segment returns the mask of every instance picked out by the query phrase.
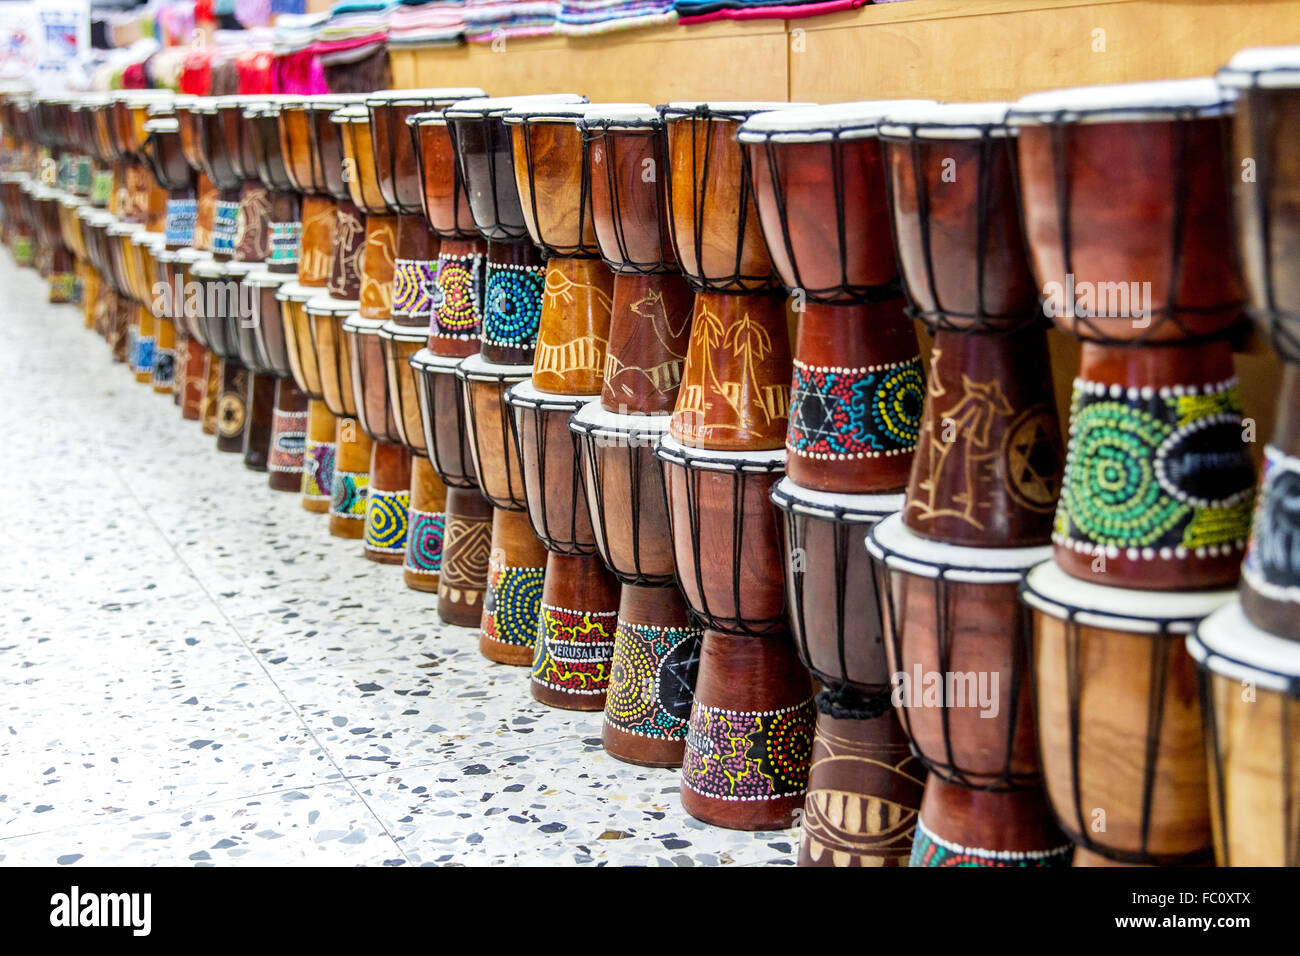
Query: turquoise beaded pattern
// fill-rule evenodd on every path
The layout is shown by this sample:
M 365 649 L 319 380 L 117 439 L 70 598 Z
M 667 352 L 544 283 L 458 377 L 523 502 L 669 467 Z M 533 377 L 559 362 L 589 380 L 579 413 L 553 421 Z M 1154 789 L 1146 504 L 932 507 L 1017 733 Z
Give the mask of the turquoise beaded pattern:
M 1055 544 L 1083 553 L 1133 560 L 1163 560 L 1228 556 L 1245 550 L 1255 489 L 1253 466 L 1243 438 L 1241 400 L 1237 379 L 1203 385 L 1127 387 L 1077 379 L 1073 391 L 1069 448 L 1053 535 Z
M 522 266 L 511 264 L 489 264 L 485 298 L 485 313 L 483 318 L 482 339 L 485 344 L 507 347 L 528 348 L 535 346 L 540 325 L 545 279 L 545 268 L 541 266 Z

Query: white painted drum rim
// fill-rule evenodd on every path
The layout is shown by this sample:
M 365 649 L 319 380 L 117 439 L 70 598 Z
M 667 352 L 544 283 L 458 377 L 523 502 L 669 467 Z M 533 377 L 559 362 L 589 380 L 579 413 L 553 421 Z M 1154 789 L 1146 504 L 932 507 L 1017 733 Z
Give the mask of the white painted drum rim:
M 785 475 L 773 488 L 770 495 L 774 503 L 780 507 L 782 503 L 788 504 L 791 511 L 797 514 L 864 524 L 876 522 L 900 510 L 905 502 L 905 492 L 868 494 L 837 493 L 820 491 L 803 487 Z
M 460 101 L 444 110 L 443 115 L 450 119 L 467 119 L 499 117 L 517 107 L 545 104 L 549 102 L 558 106 L 590 102 L 585 95 L 573 93 L 549 93 L 507 97 L 483 97 Z
M 587 395 L 573 396 L 544 392 L 536 388 L 529 379 L 513 384 L 506 394 L 506 401 L 514 407 L 537 408 L 544 410 L 577 412 L 582 406 L 599 399 L 599 395 Z
M 975 584 L 1007 584 L 1020 582 L 1025 571 L 1051 558 L 1052 545 L 1012 548 L 973 547 L 947 543 L 924 538 L 907 528 L 900 513 L 894 513 L 874 524 L 867 536 L 867 551 L 878 561 L 882 561 L 891 570 L 903 571 L 919 577 Z
M 1300 697 L 1300 643 L 1267 632 L 1250 622 L 1239 601 L 1234 601 L 1203 619 L 1194 633 L 1186 638 L 1188 653 L 1206 670 L 1228 678 L 1254 681 L 1257 686 Z
M 733 451 L 701 448 L 684 445 L 670 434 L 665 434 L 656 448 L 656 454 L 663 460 L 684 465 L 688 464 L 699 470 L 710 470 L 726 472 L 739 471 L 762 473 L 772 473 L 783 471 L 787 456 L 786 449 Z
M 358 312 L 360 301 L 335 299 L 327 294 L 317 294 L 306 301 L 305 309 L 308 314 L 325 315 L 338 315 Z
M 1237 89 L 1289 89 L 1300 88 L 1300 45 L 1278 45 L 1246 48 L 1238 51 L 1216 77 L 1220 84 Z
M 879 123 L 879 134 L 882 138 L 909 139 L 914 138 L 948 140 L 979 139 L 988 136 L 1011 136 L 1015 133 L 1006 123 L 1012 104 L 1008 101 L 990 101 L 986 102 L 918 104 L 892 111 Z
M 292 301 L 307 302 L 321 294 L 321 287 L 309 286 L 302 285 L 295 280 L 291 280 L 280 286 L 276 293 L 277 301 Z
M 791 104 L 791 108 L 760 113 L 746 120 L 737 133 L 738 141 L 745 144 L 780 143 L 809 143 L 868 138 L 875 136 L 883 119 L 894 111 L 913 105 L 932 105 L 935 101 L 924 99 L 896 99 L 892 100 L 871 100 L 804 106 Z
M 1190 113 L 1198 118 L 1223 115 L 1232 111 L 1233 92 L 1224 89 L 1212 76 L 1185 79 L 1073 87 L 1029 94 L 1013 103 L 1007 122 L 1013 127 L 1057 123 L 1093 123 L 1169 121 Z
M 1132 633 L 1157 633 L 1190 634 L 1203 618 L 1229 602 L 1236 594 L 1236 590 L 1198 591 L 1160 591 L 1123 588 L 1097 584 L 1069 575 L 1052 561 L 1047 561 L 1026 573 L 1022 600 L 1032 608 L 1060 620 L 1071 619 L 1081 625 Z
M 412 368 L 434 369 L 435 368 L 453 371 L 461 365 L 464 359 L 460 357 L 436 355 L 426 347 L 418 350 L 412 354 L 408 361 Z
M 512 364 L 494 363 L 484 359 L 481 353 L 476 353 L 461 360 L 460 369 L 466 379 L 474 381 L 488 381 L 495 382 L 503 379 L 508 380 L 517 377 L 521 380 L 532 376 L 532 364 Z

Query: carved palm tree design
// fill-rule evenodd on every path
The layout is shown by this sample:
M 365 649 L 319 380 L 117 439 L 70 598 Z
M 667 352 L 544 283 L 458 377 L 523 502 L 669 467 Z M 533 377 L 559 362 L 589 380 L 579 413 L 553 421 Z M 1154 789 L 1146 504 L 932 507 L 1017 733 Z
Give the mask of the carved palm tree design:
M 719 386 L 719 391 L 734 411 L 738 419 L 742 418 L 742 404 L 745 396 L 759 396 L 762 390 L 757 377 L 757 364 L 771 353 L 771 337 L 767 330 L 751 318 L 746 310 L 727 330 L 723 338 L 723 345 L 742 360 L 740 382 L 725 382 Z M 770 421 L 769 409 L 764 402 L 748 401 L 750 405 L 757 404 L 764 417 L 764 423 Z

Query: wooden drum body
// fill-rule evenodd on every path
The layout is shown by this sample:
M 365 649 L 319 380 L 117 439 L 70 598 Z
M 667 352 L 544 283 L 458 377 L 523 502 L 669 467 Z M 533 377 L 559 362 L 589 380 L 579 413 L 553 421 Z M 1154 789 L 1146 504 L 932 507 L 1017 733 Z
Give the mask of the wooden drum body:
M 1295 810 L 1300 804 L 1300 783 L 1297 772 L 1300 760 L 1300 646 L 1253 626 L 1237 604 L 1230 604 L 1207 617 L 1187 640 L 1187 649 L 1200 667 L 1201 695 L 1208 758 L 1210 803 L 1216 862 L 1221 866 L 1300 866 L 1300 821 Z
M 1209 794 L 1195 664 L 1184 648 L 1185 637 L 1202 617 L 1231 600 L 1232 592 L 1142 592 L 1077 581 L 1050 561 L 1027 574 L 1021 596 L 1033 613 L 1034 702 L 1046 790 L 1062 829 L 1080 849 L 1120 863 L 1185 865 L 1207 860 L 1211 849 Z
M 1051 555 L 1048 548 L 969 548 L 926 540 L 913 533 L 894 515 L 872 527 L 867 547 L 878 566 L 889 668 L 894 679 L 894 703 L 917 754 L 933 775 L 969 789 L 988 790 L 1037 789 L 1040 773 L 1029 694 L 1030 673 L 1023 642 L 1024 613 L 1015 596 L 1023 572 Z
M 677 576 L 689 606 L 708 628 L 728 633 L 756 636 L 785 635 L 783 578 L 774 572 L 782 563 L 781 546 L 770 500 L 771 489 L 783 475 L 785 451 L 715 452 L 687 447 L 665 435 L 655 450 L 662 463 Z
M 1160 341 L 1215 335 L 1230 327 L 1242 315 L 1243 285 L 1234 257 L 1225 253 L 1231 241 L 1228 96 L 1211 78 L 1042 92 L 1025 97 L 1014 105 L 1009 122 L 1019 127 L 1018 152 L 1024 221 L 1033 264 L 1049 310 L 1059 326 L 1085 339 L 1107 342 Z

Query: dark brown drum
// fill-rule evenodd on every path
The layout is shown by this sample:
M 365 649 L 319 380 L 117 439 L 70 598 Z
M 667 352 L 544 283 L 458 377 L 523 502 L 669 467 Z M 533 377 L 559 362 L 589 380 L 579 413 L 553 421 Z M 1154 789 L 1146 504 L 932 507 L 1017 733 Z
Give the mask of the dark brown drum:
M 891 283 L 896 277 L 895 258 L 890 244 L 883 155 L 877 129 L 882 117 L 893 107 L 926 102 L 901 100 L 838 104 L 762 112 L 745 120 L 736 138 L 743 145 L 758 214 L 774 266 L 787 290 L 801 290 L 811 301 L 844 304 L 864 302 L 876 288 Z
M 1030 269 L 1020 215 L 1016 173 L 1015 131 L 1005 124 L 1009 103 L 916 104 L 893 106 L 878 130 L 884 149 L 895 242 L 905 290 L 912 305 L 912 314 L 937 331 L 1002 331 L 1041 321 L 1037 285 Z
M 917 753 L 932 774 L 967 788 L 987 790 L 1033 789 L 1039 785 L 1040 773 L 1029 701 L 1029 668 L 1025 659 L 1023 612 L 1014 595 L 1023 572 L 1051 555 L 1048 548 L 968 548 L 927 540 L 910 532 L 897 515 L 880 520 L 869 532 L 867 548 L 877 563 L 889 671 L 894 677 L 894 704 Z
M 782 560 L 778 531 L 769 497 L 773 486 L 781 478 L 785 463 L 785 451 L 709 451 L 685 446 L 666 435 L 655 449 L 664 471 L 670 529 L 678 579 L 689 606 L 710 629 L 754 636 L 786 635 L 783 579 L 772 571 L 780 567 Z
M 1162 341 L 1219 334 L 1242 317 L 1243 285 L 1234 256 L 1223 254 L 1232 239 L 1228 178 L 1230 96 L 1210 78 L 1050 91 L 1026 96 L 1013 106 L 1010 122 L 1020 130 L 1018 144 L 1022 204 L 1031 255 L 1047 309 L 1060 327 L 1088 340 L 1116 343 Z

